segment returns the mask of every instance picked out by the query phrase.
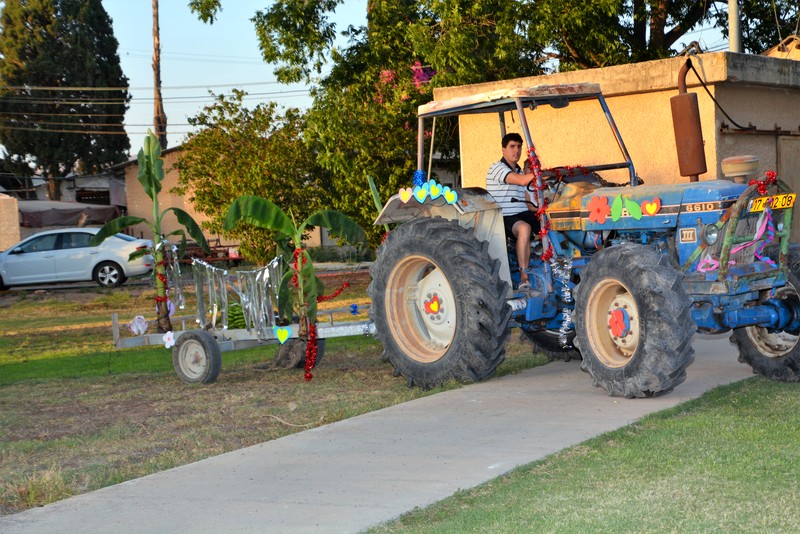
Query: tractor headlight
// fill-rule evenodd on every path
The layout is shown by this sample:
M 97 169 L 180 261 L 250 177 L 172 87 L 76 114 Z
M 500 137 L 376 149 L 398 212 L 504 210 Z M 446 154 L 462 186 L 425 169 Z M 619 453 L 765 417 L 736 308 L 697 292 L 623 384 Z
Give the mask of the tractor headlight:
M 719 228 L 713 224 L 709 224 L 704 228 L 703 235 L 703 239 L 707 245 L 713 245 L 717 242 L 719 235 Z

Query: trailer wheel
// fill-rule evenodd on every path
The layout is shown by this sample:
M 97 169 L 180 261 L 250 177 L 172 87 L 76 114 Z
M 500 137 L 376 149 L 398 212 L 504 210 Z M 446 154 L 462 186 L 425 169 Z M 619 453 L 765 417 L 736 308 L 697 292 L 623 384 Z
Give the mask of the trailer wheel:
M 522 329 L 521 339 L 528 341 L 533 347 L 533 352 L 546 355 L 549 361 L 563 361 L 567 362 L 581 359 L 581 353 L 572 345 L 575 336 L 574 331 L 568 333 L 567 338 L 568 345 L 566 347 L 562 345 L 559 332 L 553 330 L 531 331 Z
M 626 243 L 604 249 L 595 254 L 583 273 L 576 291 L 575 321 L 578 346 L 583 356 L 582 369 L 592 376 L 594 385 L 605 388 L 611 396 L 648 397 L 668 392 L 685 380 L 687 367 L 695 359 L 691 341 L 696 328 L 690 314 L 690 300 L 681 281 L 683 275 L 672 266 L 669 258 L 646 246 Z
M 492 375 L 505 356 L 505 344 L 510 333 L 508 327 L 511 311 L 504 298 L 508 285 L 499 278 L 500 262 L 490 258 L 487 242 L 477 240 L 471 231 L 461 227 L 455 222 L 437 217 L 419 219 L 403 224 L 389 233 L 371 269 L 372 281 L 368 290 L 371 299 L 370 316 L 375 323 L 377 336 L 384 348 L 384 358 L 391 362 L 397 374 L 405 377 L 408 385 L 429 389 L 450 380 L 470 382 L 484 379 Z
M 213 336 L 205 330 L 196 330 L 183 333 L 177 341 L 172 350 L 174 368 L 178 376 L 184 383 L 191 384 L 201 383 L 206 384 L 215 382 L 220 374 L 222 360 L 220 348 Z
M 739 347 L 739 361 L 750 365 L 755 373 L 760 374 L 772 380 L 787 382 L 800 382 L 800 337 L 784 331 L 776 331 L 772 332 L 765 328 L 754 326 L 734 329 L 731 338 L 731 342 Z M 794 310 L 800 309 L 800 284 L 796 275 L 790 273 L 785 286 L 777 289 L 773 298 L 792 301 Z

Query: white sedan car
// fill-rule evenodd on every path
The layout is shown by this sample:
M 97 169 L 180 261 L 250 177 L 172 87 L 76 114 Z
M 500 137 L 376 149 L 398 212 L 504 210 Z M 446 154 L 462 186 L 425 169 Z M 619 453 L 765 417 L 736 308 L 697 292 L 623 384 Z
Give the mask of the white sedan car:
M 102 287 L 115 287 L 120 285 L 129 277 L 149 273 L 153 267 L 153 257 L 149 255 L 140 256 L 132 261 L 127 260 L 133 251 L 152 247 L 152 241 L 138 239 L 119 233 L 108 238 L 98 246 L 90 246 L 89 241 L 98 232 L 99 228 L 68 228 L 41 232 L 26 239 L 0 254 L 0 288 L 11 286 L 58 282 L 95 281 Z

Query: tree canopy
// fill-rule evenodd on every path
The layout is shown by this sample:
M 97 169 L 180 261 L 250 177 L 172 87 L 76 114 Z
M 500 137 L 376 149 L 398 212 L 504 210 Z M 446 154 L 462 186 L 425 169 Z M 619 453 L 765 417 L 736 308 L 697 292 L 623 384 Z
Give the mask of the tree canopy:
M 196 209 L 211 218 L 203 224 L 204 228 L 214 233 L 223 233 L 224 220 L 231 202 L 239 196 L 260 196 L 280 206 L 297 220 L 302 221 L 320 207 L 320 191 L 330 191 L 331 187 L 326 172 L 317 166 L 313 155 L 308 153 L 302 136 L 306 128 L 304 113 L 292 108 L 281 112 L 275 103 L 261 104 L 250 110 L 243 103 L 246 93 L 236 89 L 231 96 L 220 95 L 198 115 L 189 119 L 190 124 L 199 127 L 196 133 L 189 134 L 183 144 L 177 167 L 180 171 L 179 186 L 172 192 L 180 194 L 188 194 Z M 240 241 L 240 250 L 248 258 L 264 265 L 275 256 L 274 232 L 249 225 L 241 225 L 227 234 Z
M 549 68 L 568 70 L 634 62 L 670 56 L 690 30 L 709 22 L 725 29 L 727 22 L 723 0 L 592 0 L 522 0 L 515 2 L 495 0 L 368 0 L 366 27 L 351 26 L 339 32 L 346 44 L 339 40 L 331 15 L 344 0 L 284 0 L 256 13 L 253 18 L 264 60 L 274 65 L 279 82 L 305 82 L 313 85 L 314 102 L 308 113 L 304 137 L 321 167 L 332 173 L 335 190 L 328 204 L 352 216 L 367 229 L 376 215 L 366 179 L 372 175 L 383 199 L 410 183 L 415 164 L 417 106 L 430 100 L 433 88 L 542 74 Z M 778 42 L 778 27 L 768 5 L 760 0 L 741 1 L 743 43 L 746 51 L 759 52 Z M 788 0 L 775 0 L 782 36 L 788 34 L 799 9 Z M 212 23 L 224 3 L 219 0 L 192 0 L 189 7 L 203 20 Z M 446 153 L 451 146 L 446 141 L 434 149 Z M 379 230 L 372 227 L 371 239 L 376 243 Z
M 669 57 L 674 55 L 673 47 L 683 48 L 689 44 L 687 33 L 703 24 L 710 24 L 721 29 L 724 36 L 728 37 L 728 0 L 594 0 L 590 2 L 579 0 L 538 0 L 522 2 L 520 17 L 530 21 L 531 31 L 540 42 L 547 43 L 549 56 L 558 61 L 560 71 L 607 66 Z M 797 30 L 798 4 L 789 0 L 777 0 L 773 3 L 760 0 L 739 0 L 743 52 L 759 53 L 776 44 L 783 37 Z
M 129 96 L 126 89 L 128 81 L 122 71 L 118 54 L 118 43 L 113 33 L 111 21 L 100 0 L 5 0 L 0 19 L 2 35 L 0 42 L 0 141 L 4 146 L 4 157 L 16 163 L 31 162 L 46 176 L 60 176 L 70 171 L 93 172 L 126 159 L 130 144 L 122 126 Z M 51 187 L 51 198 L 59 198 L 57 187 Z

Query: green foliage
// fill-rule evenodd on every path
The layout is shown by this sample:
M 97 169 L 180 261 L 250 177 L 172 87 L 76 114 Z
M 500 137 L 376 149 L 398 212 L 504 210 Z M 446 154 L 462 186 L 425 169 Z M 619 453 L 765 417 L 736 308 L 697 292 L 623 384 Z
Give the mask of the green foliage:
M 316 324 L 317 296 L 323 292 L 323 284 L 316 276 L 311 257 L 302 247 L 303 233 L 307 227 L 316 226 L 327 228 L 330 233 L 342 239 L 349 244 L 359 246 L 366 244 L 366 234 L 352 219 L 342 214 L 326 210 L 315 212 L 299 225 L 295 224 L 283 211 L 280 207 L 264 198 L 251 196 L 243 196 L 234 200 L 229 207 L 224 225 L 226 231 L 232 230 L 241 222 L 276 232 L 279 239 L 288 241 L 294 249 L 292 269 L 288 270 L 281 281 L 278 291 L 281 308 L 279 312 L 284 319 L 291 320 L 293 313 L 298 313 L 302 324 L 306 319 L 312 324 Z
M 138 173 L 137 177 L 149 198 L 155 202 L 161 189 L 161 181 L 164 177 L 163 162 L 160 156 L 161 152 L 161 146 L 156 136 L 147 136 L 144 141 L 143 147 L 138 154 Z
M 141 223 L 147 223 L 153 235 L 154 243 L 153 250 L 145 251 L 153 255 L 155 265 L 153 272 L 156 288 L 156 295 L 159 329 L 165 332 L 172 330 L 166 299 L 167 299 L 166 271 L 167 257 L 161 242 L 165 237 L 161 230 L 163 217 L 169 212 L 173 213 L 178 221 L 195 241 L 199 245 L 208 253 L 209 247 L 201 228 L 188 213 L 178 208 L 167 208 L 162 212 L 159 207 L 158 194 L 162 188 L 162 182 L 165 176 L 160 143 L 152 131 L 148 130 L 148 134 L 138 154 L 139 169 L 137 178 L 152 201 L 152 220 L 127 216 L 117 218 L 105 224 L 89 242 L 94 246 L 99 244 L 108 237 L 130 226 Z M 181 236 L 180 252 L 185 249 L 186 233 L 180 229 L 168 234 Z M 134 259 L 136 252 L 129 259 Z
M 331 190 L 327 173 L 316 165 L 313 154 L 309 154 L 304 143 L 305 117 L 298 109 L 289 109 L 281 112 L 275 103 L 261 104 L 252 109 L 246 108 L 243 102 L 246 93 L 235 90 L 231 96 L 219 96 L 197 116 L 188 120 L 200 129 L 186 138 L 176 168 L 180 170 L 179 185 L 171 192 L 189 196 L 195 208 L 210 218 L 203 226 L 213 233 L 222 234 L 228 207 L 234 199 L 240 196 L 258 196 L 281 206 L 295 216 L 304 219 L 323 204 L 319 195 Z M 275 228 L 242 224 L 224 234 L 239 241 L 242 255 L 257 263 L 266 265 L 275 255 Z
M 329 205 L 350 216 L 368 231 L 373 246 L 379 244 L 383 229 L 371 227 L 376 215 L 373 192 L 365 186 L 368 176 L 373 176 L 379 196 L 385 199 L 410 183 L 415 169 L 416 125 L 415 117 L 418 106 L 431 100 L 433 87 L 492 81 L 544 73 L 543 62 L 548 58 L 557 59 L 561 70 L 595 67 L 671 56 L 671 47 L 698 24 L 712 20 L 719 25 L 724 21 L 716 16 L 723 1 L 698 2 L 693 0 L 658 1 L 652 0 L 538 0 L 534 2 L 504 2 L 500 0 L 370 0 L 366 27 L 350 27 L 341 33 L 348 40 L 345 46 L 334 46 L 336 28 L 329 19 L 341 0 L 286 0 L 257 13 L 254 19 L 264 59 L 274 65 L 279 81 L 312 83 L 326 61 L 332 63 L 329 74 L 321 78 L 313 91 L 314 102 L 303 123 L 303 139 L 319 167 L 331 175 Z M 758 51 L 770 31 L 765 8 L 755 0 L 743 1 L 745 48 Z M 448 154 L 458 139 L 455 125 L 437 123 L 451 135 L 433 151 Z M 205 21 L 214 16 L 221 4 L 219 0 L 193 1 L 191 5 L 209 3 L 196 11 Z M 795 18 L 798 10 L 787 0 L 777 0 L 784 23 Z M 257 191 L 237 191 L 242 194 L 264 194 Z
M 127 87 L 128 81 L 121 69 L 110 18 L 99 0 L 40 0 L 36 1 L 6 0 L 2 5 L 0 49 L 0 115 L 0 139 L 7 158 L 16 163 L 31 161 L 47 176 L 60 176 L 70 171 L 91 172 L 125 160 L 130 145 L 122 127 L 123 118 L 130 96 L 126 90 L 88 91 L 81 87 Z M 122 135 L 103 135 L 112 129 Z
M 259 39 L 263 58 L 268 63 L 279 64 L 275 71 L 278 80 L 285 83 L 298 82 L 309 78 L 313 73 L 320 74 L 326 58 L 326 52 L 331 47 L 335 37 L 335 25 L 327 20 L 327 13 L 335 9 L 344 0 L 285 0 L 280 2 L 275 2 L 267 11 L 258 11 L 253 19 Z
M 728 23 L 727 0 L 715 0 L 700 2 L 693 0 L 677 0 L 669 2 L 650 0 L 597 0 L 590 2 L 578 0 L 540 0 L 525 3 L 520 15 L 522 19 L 530 21 L 529 30 L 534 38 L 549 45 L 548 55 L 557 60 L 561 71 L 630 63 L 674 56 L 673 46 L 686 47 L 690 41 L 684 41 L 688 32 L 705 23 L 713 23 L 727 37 Z M 788 0 L 776 0 L 773 12 L 773 3 L 760 0 L 740 0 L 742 43 L 745 52 L 759 53 L 779 42 L 779 35 L 775 13 L 777 13 L 780 25 L 780 35 L 785 36 L 795 31 L 799 8 L 796 2 Z
M 189 3 L 190 10 L 198 15 L 199 18 L 204 22 L 211 24 L 216 20 L 218 12 L 222 11 L 221 2 L 220 0 L 191 0 Z

